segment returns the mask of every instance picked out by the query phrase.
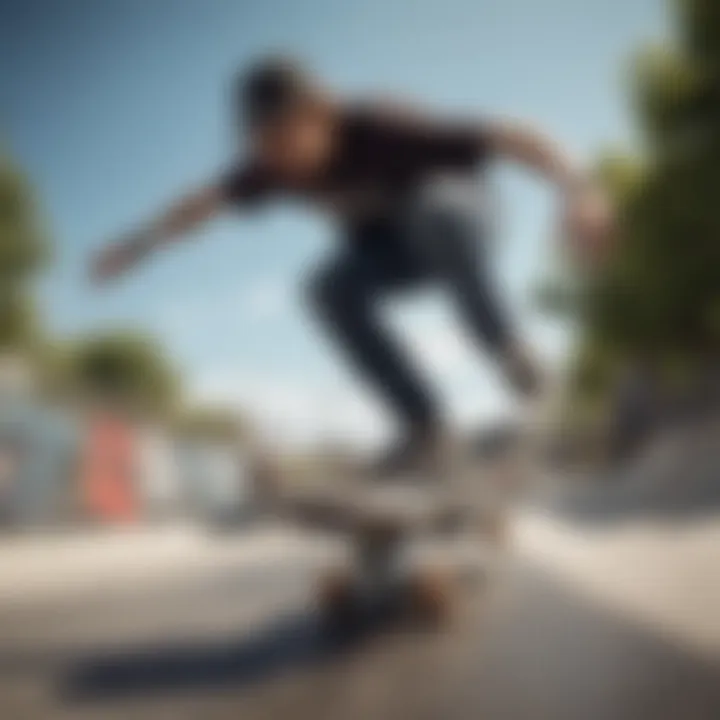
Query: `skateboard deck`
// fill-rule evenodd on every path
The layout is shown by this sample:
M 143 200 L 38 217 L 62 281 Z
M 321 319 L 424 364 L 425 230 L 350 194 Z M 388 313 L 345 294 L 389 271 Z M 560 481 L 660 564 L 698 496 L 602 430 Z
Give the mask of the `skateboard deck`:
M 460 540 L 465 550 L 470 546 L 500 547 L 503 543 L 505 518 L 499 514 L 479 517 L 476 510 L 432 489 L 408 485 L 365 488 L 360 492 L 343 491 L 285 498 L 283 516 L 304 526 L 334 532 L 345 540 L 348 552 L 344 562 L 331 564 L 321 570 L 316 589 L 317 606 L 326 625 L 333 632 L 352 631 L 381 620 L 402 619 L 434 627 L 442 625 L 452 617 L 460 595 L 468 579 L 475 580 L 487 570 L 479 559 L 466 552 L 464 558 L 455 546 Z
M 348 551 L 345 563 L 327 565 L 320 572 L 316 590 L 317 607 L 328 626 L 335 630 L 351 629 L 379 618 L 406 618 L 434 626 L 441 625 L 452 617 L 468 577 L 474 579 L 487 573 L 486 556 L 503 549 L 507 541 L 513 500 L 501 497 L 483 464 L 469 462 L 464 465 L 462 474 L 445 483 L 429 483 L 420 478 L 408 478 L 379 483 L 331 483 L 320 491 L 287 493 L 274 496 L 274 512 L 285 520 L 304 527 L 331 532 L 342 538 Z M 462 558 L 451 545 L 459 539 L 480 551 L 481 558 Z M 434 549 L 443 546 L 443 552 L 413 552 L 424 544 Z

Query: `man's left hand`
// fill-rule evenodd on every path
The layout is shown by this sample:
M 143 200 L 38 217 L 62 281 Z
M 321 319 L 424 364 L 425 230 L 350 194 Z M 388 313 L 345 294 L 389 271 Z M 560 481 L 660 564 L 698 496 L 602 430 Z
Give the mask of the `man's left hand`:
M 563 222 L 563 232 L 573 257 L 583 265 L 592 267 L 603 262 L 608 256 L 615 226 L 615 218 L 612 206 L 606 193 L 600 187 L 588 185 L 579 189 L 571 189 L 566 195 Z

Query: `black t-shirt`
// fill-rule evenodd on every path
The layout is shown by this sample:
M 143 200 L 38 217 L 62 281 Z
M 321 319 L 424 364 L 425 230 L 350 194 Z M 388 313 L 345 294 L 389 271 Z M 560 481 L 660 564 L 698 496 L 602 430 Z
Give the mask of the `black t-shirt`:
M 425 180 L 444 173 L 460 174 L 471 172 L 484 163 L 488 156 L 488 144 L 482 128 L 478 123 L 471 124 L 440 122 L 378 107 L 347 108 L 343 113 L 339 128 L 340 138 L 331 162 L 318 176 L 301 184 L 292 185 L 252 162 L 234 168 L 222 179 L 222 189 L 229 203 L 244 206 L 275 196 L 297 197 L 324 205 L 351 223 L 391 214 L 393 209 Z

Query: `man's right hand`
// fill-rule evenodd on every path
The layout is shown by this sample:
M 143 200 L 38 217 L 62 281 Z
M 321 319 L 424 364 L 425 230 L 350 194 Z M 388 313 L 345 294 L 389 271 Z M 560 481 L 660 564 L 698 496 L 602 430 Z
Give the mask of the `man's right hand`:
M 90 269 L 90 278 L 97 283 L 104 283 L 121 275 L 154 251 L 168 242 L 183 235 L 211 217 L 224 206 L 226 199 L 222 185 L 213 184 L 201 188 L 179 200 L 143 230 L 130 234 L 101 250 L 92 258 Z
M 588 267 L 594 267 L 606 260 L 611 249 L 615 227 L 615 220 L 613 209 L 607 196 L 600 187 L 589 184 L 576 190 L 567 191 L 563 222 L 563 229 L 573 255 L 580 263 Z
M 143 238 L 136 236 L 131 236 L 114 243 L 102 249 L 92 258 L 90 266 L 90 276 L 92 281 L 97 284 L 102 284 L 117 278 L 132 267 L 146 254 L 151 250 L 148 242 L 142 243 Z

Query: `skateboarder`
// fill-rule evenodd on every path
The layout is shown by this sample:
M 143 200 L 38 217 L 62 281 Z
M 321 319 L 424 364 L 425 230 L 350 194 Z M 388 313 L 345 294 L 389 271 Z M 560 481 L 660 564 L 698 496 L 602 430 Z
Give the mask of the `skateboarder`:
M 541 378 L 497 295 L 485 254 L 484 236 L 487 231 L 486 199 L 481 182 L 484 168 L 495 158 L 518 162 L 553 184 L 561 194 L 566 235 L 590 247 L 603 240 L 610 219 L 603 196 L 588 176 L 545 136 L 523 125 L 505 121 L 441 119 L 415 111 L 376 102 L 355 103 L 340 101 L 299 64 L 286 58 L 263 58 L 239 76 L 235 97 L 238 129 L 248 136 L 249 152 L 216 180 L 187 195 L 152 222 L 104 248 L 93 261 L 92 274 L 98 282 L 117 275 L 228 207 L 250 208 L 270 199 L 293 197 L 319 205 L 340 221 L 340 251 L 312 276 L 307 288 L 311 306 L 354 368 L 394 412 L 402 427 L 401 437 L 380 460 L 378 469 L 389 473 L 434 467 L 446 447 L 444 425 L 436 398 L 378 316 L 375 301 L 388 293 L 432 283 L 447 289 L 465 323 L 518 393 L 529 396 L 537 392 Z

